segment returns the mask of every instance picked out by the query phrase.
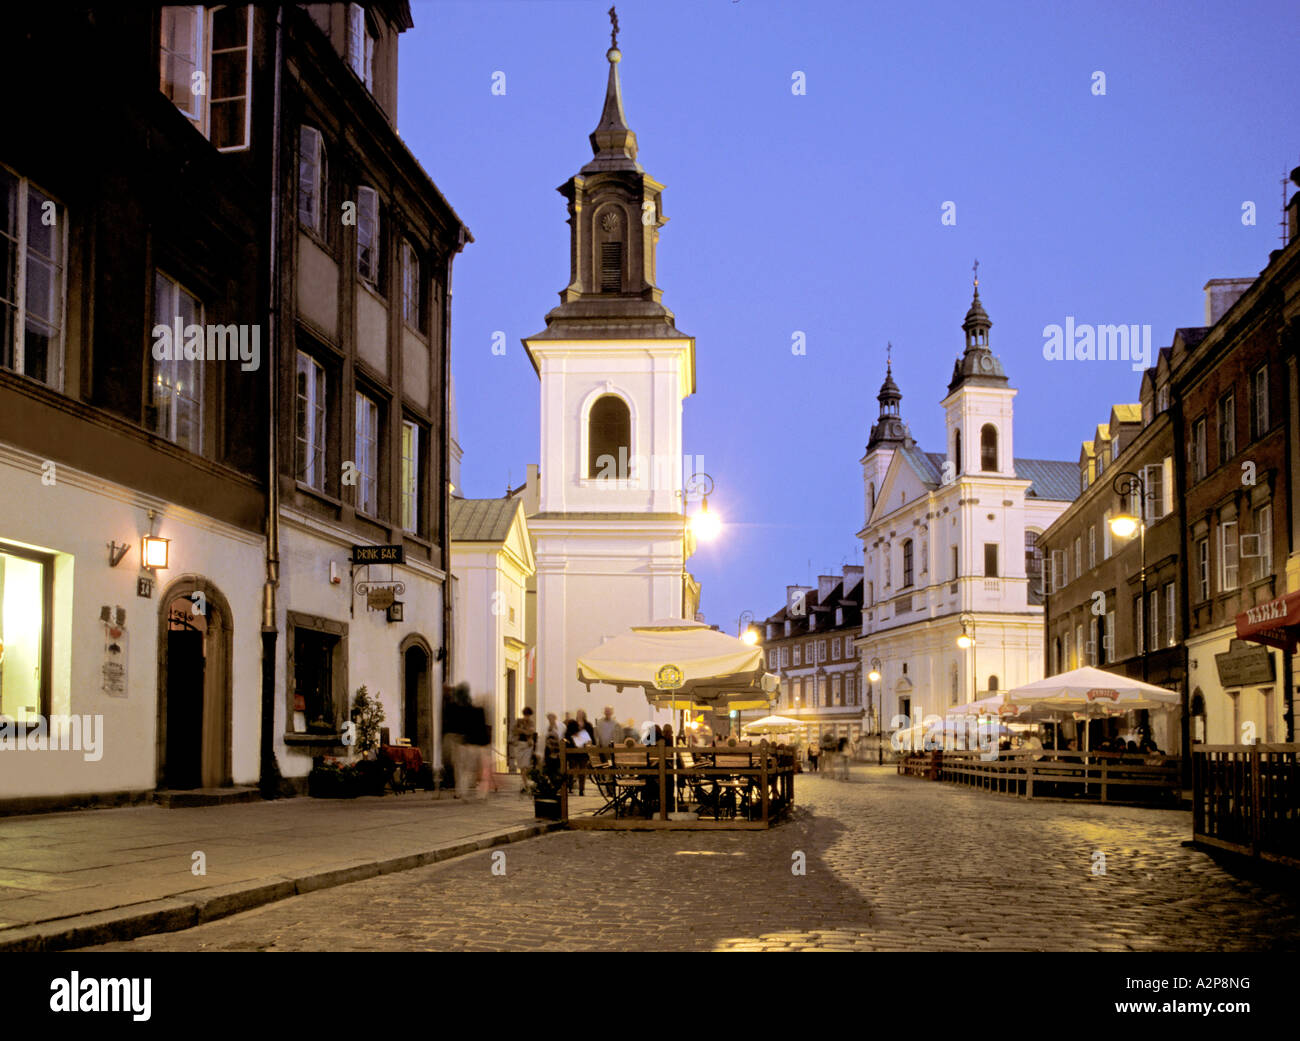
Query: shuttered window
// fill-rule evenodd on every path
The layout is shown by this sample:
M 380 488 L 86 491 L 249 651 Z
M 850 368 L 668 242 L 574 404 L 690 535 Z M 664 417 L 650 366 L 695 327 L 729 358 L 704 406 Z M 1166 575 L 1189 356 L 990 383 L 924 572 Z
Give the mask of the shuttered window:
M 622 243 L 618 242 L 602 243 L 601 250 L 601 292 L 620 292 L 622 287 Z

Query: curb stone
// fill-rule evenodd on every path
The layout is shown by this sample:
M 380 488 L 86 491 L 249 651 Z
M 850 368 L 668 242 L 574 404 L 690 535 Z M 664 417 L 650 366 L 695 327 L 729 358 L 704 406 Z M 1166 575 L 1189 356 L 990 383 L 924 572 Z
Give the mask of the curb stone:
M 0 930 L 0 952 L 51 952 L 133 939 L 145 935 L 182 930 L 295 896 L 383 875 L 417 868 L 543 835 L 560 828 L 560 822 L 544 822 L 416 853 L 293 876 L 274 876 L 199 889 L 169 897 L 45 921 L 18 928 Z

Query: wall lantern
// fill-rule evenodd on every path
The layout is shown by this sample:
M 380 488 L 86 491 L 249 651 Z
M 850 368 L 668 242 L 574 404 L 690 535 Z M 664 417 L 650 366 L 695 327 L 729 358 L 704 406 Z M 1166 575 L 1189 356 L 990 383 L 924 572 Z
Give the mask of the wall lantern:
M 169 568 L 169 540 L 153 535 L 145 535 L 142 540 L 141 554 L 144 567 L 153 570 Z
M 387 621 L 391 623 L 404 621 L 404 603 L 399 601 L 395 601 L 387 607 Z

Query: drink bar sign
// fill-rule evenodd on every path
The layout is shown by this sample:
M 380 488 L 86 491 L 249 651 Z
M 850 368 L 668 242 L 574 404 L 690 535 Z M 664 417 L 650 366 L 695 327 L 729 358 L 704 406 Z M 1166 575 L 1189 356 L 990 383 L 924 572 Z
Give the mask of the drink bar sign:
M 385 564 L 404 564 L 404 547 L 400 545 L 353 545 L 352 550 L 352 561 L 354 565 Z
M 389 582 L 378 582 L 364 581 L 357 584 L 354 593 L 366 596 L 367 606 L 370 610 L 387 610 L 393 607 L 397 596 L 404 594 L 405 588 L 403 582 L 391 580 L 391 570 Z M 353 545 L 352 550 L 352 561 L 354 566 L 368 566 L 374 564 L 384 564 L 391 565 L 404 563 L 404 547 L 400 545 L 381 545 L 375 546 Z

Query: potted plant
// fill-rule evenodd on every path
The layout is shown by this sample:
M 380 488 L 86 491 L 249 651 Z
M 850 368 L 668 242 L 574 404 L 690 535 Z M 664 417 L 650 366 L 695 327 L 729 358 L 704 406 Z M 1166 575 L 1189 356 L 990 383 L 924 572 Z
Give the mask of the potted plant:
M 308 791 L 310 796 L 317 798 L 352 798 L 359 794 L 359 789 L 357 773 L 352 765 L 343 763 L 332 757 L 318 757 L 308 777 Z
M 534 766 L 527 771 L 528 788 L 534 799 L 535 816 L 540 819 L 560 820 L 560 793 L 564 783 L 562 775 L 555 769 L 545 769 L 541 766 Z
M 350 716 L 356 728 L 356 738 L 355 747 L 358 754 L 372 759 L 379 749 L 380 728 L 385 719 L 385 711 L 377 695 L 372 697 L 368 693 L 367 686 L 363 684 L 356 691 Z

